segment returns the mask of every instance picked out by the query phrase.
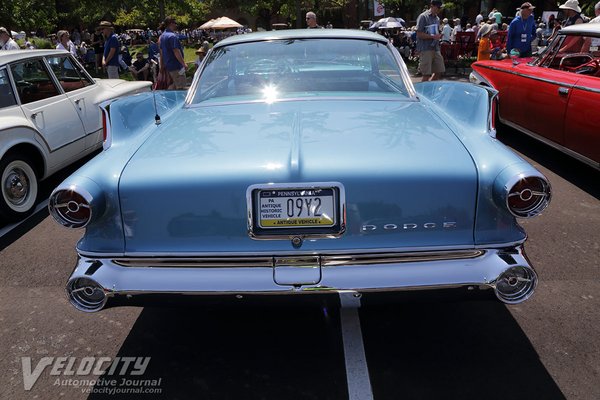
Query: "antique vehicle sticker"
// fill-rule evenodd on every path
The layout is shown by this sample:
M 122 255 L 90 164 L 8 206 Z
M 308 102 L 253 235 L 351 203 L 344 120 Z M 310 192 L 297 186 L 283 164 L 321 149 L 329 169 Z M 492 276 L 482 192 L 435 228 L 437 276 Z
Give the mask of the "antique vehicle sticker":
M 333 189 L 328 188 L 326 189 L 311 189 L 291 190 L 287 189 L 273 190 L 266 190 L 259 193 L 259 225 L 261 228 L 312 227 L 330 227 L 335 225 L 335 195 Z

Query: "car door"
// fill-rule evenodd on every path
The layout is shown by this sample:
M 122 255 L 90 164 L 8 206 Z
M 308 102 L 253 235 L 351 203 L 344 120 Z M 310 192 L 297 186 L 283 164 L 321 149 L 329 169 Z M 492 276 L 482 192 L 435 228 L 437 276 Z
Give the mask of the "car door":
M 564 120 L 570 92 L 579 78 L 570 73 L 522 63 L 513 68 L 508 90 L 500 95 L 500 107 L 501 117 L 530 132 L 560 144 L 564 144 Z
M 570 94 L 565 121 L 565 133 L 564 146 L 573 151 L 593 161 L 597 168 L 600 161 L 600 77 L 592 76 L 578 75 L 579 79 Z
M 75 108 L 70 100 L 57 85 L 42 57 L 13 63 L 10 67 L 10 73 L 15 84 L 23 113 L 32 123 L 41 135 L 40 142 L 47 147 L 50 153 L 49 168 L 53 169 L 75 159 L 84 149 L 84 140 L 85 133 L 83 125 Z
M 66 95 L 71 101 L 79 115 L 85 129 L 86 136 L 85 143 L 86 149 L 94 146 L 102 142 L 102 126 L 100 109 L 95 102 L 101 88 L 83 69 L 71 56 L 66 55 L 50 56 L 46 57 L 46 59 Z

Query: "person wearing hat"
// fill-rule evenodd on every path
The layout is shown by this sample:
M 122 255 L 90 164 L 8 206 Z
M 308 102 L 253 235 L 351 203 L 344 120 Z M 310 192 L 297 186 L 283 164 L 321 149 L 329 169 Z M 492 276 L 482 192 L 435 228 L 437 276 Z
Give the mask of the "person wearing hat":
M 120 46 L 117 37 L 114 33 L 114 27 L 110 21 L 101 21 L 99 26 L 105 39 L 104 47 L 104 51 L 102 63 L 103 67 L 105 67 L 107 71 L 109 79 L 119 79 L 119 58 Z
M 195 63 L 197 70 L 202 62 L 202 61 L 206 55 L 207 52 L 203 46 L 202 46 L 196 50 L 195 53 L 197 56 Z
M 497 52 L 500 48 L 492 48 L 490 37 L 495 32 L 493 29 L 491 24 L 484 24 L 480 29 L 480 34 L 481 38 L 479 42 L 477 61 L 490 60 L 492 54 Z
M 453 21 L 454 28 L 452 30 L 451 37 L 451 41 L 456 41 L 456 39 L 457 33 L 462 32 L 462 28 L 460 19 L 458 18 L 454 18 Z
M 0 50 L 19 50 L 20 48 L 18 44 L 12 39 L 11 32 L 7 29 L 4 27 L 0 27 Z
M 562 5 L 558 7 L 564 11 L 566 19 L 562 21 L 562 27 L 565 27 L 577 24 L 582 24 L 584 21 L 581 15 L 581 8 L 579 7 L 578 0 L 568 0 Z M 559 50 L 560 53 L 569 53 L 580 52 L 585 40 L 585 38 L 581 36 L 570 36 L 565 39 L 562 46 Z
M 167 89 L 185 90 L 186 80 L 185 72 L 187 69 L 187 65 L 184 60 L 183 49 L 178 37 L 174 32 L 177 28 L 177 23 L 174 17 L 166 17 L 163 23 L 165 29 L 159 39 L 161 69 L 165 69 L 170 76 L 173 82 Z
M 568 0 L 558 8 L 564 11 L 566 18 L 562 23 L 563 28 L 572 25 L 584 23 L 584 21 L 581 15 L 581 10 L 578 0 Z
M 419 68 L 422 74 L 422 80 L 425 81 L 440 79 L 442 74 L 445 70 L 444 61 L 440 51 L 440 40 L 442 36 L 439 32 L 439 28 L 440 20 L 438 15 L 443 6 L 441 0 L 431 0 L 429 9 L 420 14 L 417 19 L 416 26 L 416 50 L 419 54 Z
M 449 20 L 445 17 L 442 21 L 443 26 L 442 27 L 442 36 L 441 41 L 444 42 L 450 42 L 451 40 L 452 29 L 449 24 Z
M 531 43 L 535 37 L 537 25 L 532 14 L 535 7 L 530 2 L 525 2 L 519 7 L 520 15 L 514 18 L 511 22 L 508 28 L 506 48 L 509 52 L 516 48 L 520 52 L 520 57 L 531 57 L 532 53 Z
M 588 22 L 593 23 L 600 23 L 600 1 L 595 5 L 594 9 L 595 13 L 595 18 L 592 19 Z

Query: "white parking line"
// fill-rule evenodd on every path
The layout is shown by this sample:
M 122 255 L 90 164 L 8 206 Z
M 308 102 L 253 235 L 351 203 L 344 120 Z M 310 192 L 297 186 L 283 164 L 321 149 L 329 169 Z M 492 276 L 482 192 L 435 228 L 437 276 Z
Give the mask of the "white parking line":
M 28 221 L 29 219 L 34 217 L 40 211 L 48 206 L 48 200 L 46 199 L 37 206 L 32 214 L 28 217 L 21 221 L 6 226 L 2 228 L 0 228 L 0 238 L 9 233 L 22 224 Z
M 348 391 L 350 400 L 373 400 L 373 396 L 362 336 L 358 308 L 360 301 L 354 292 L 348 293 L 339 293 L 342 307 L 340 311 L 340 317 L 344 351 Z

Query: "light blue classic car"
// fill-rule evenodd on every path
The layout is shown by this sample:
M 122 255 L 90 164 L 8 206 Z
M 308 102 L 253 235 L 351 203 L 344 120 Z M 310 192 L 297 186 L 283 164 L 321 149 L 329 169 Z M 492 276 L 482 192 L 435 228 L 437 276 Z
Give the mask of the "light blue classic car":
M 218 42 L 206 57 L 188 92 L 142 93 L 105 104 L 107 139 L 102 153 L 63 182 L 50 196 L 50 212 L 62 226 L 87 229 L 77 246 L 79 260 L 67 284 L 68 297 L 77 309 L 88 312 L 116 305 L 141 305 L 177 296 L 184 298 L 248 300 L 303 300 L 331 298 L 362 302 L 381 293 L 432 292 L 428 289 L 454 289 L 467 296 L 492 293 L 508 304 L 526 300 L 535 290 L 537 277 L 523 250 L 526 234 L 516 219 L 536 216 L 549 204 L 551 193 L 547 178 L 495 139 L 494 122 L 495 91 L 467 83 L 433 82 L 413 86 L 401 57 L 384 37 L 369 32 L 345 30 L 290 30 L 237 36 Z

